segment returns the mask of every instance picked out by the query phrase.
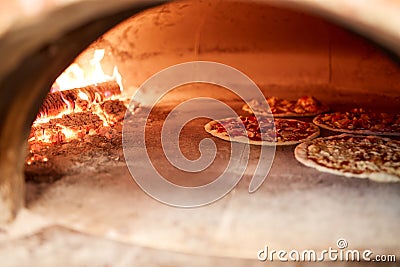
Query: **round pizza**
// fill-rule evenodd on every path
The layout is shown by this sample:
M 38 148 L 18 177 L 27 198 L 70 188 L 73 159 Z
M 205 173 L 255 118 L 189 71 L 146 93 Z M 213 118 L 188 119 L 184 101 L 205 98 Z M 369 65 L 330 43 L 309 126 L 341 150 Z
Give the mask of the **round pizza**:
M 315 116 L 321 113 L 329 111 L 329 107 L 327 105 L 323 104 L 313 96 L 304 96 L 296 100 L 290 100 L 282 99 L 275 97 L 270 97 L 266 98 L 269 107 L 260 103 L 260 102 L 256 100 L 252 100 L 247 104 L 242 107 L 243 110 L 253 114 L 264 116 L 285 117 L 300 117 Z
M 270 117 L 260 117 L 258 121 L 255 116 L 241 116 L 239 117 L 222 119 L 217 121 L 214 120 L 208 123 L 204 126 L 206 131 L 216 137 L 229 141 L 253 144 L 258 145 L 291 145 L 310 140 L 318 136 L 320 132 L 319 128 L 315 124 L 292 119 L 274 119 Z
M 400 181 L 400 141 L 376 136 L 367 136 L 359 135 L 341 134 L 341 135 L 319 138 L 299 144 L 295 149 L 295 158 L 304 165 L 311 167 L 323 172 L 331 173 L 348 177 L 364 178 L 368 178 L 375 181 L 386 182 Z
M 362 134 L 385 135 L 400 136 L 400 115 L 396 114 L 369 112 L 359 108 L 346 112 L 338 112 L 323 114 L 321 114 L 314 118 L 313 122 L 317 125 L 328 130 L 346 133 Z

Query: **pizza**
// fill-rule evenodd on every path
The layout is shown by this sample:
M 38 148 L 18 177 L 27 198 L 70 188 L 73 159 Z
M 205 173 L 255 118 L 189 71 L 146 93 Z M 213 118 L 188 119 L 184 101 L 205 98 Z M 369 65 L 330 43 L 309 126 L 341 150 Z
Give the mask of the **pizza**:
M 357 108 L 347 112 L 338 112 L 323 114 L 321 114 L 314 118 L 313 122 L 317 125 L 328 130 L 346 133 L 362 134 L 385 135 L 400 136 L 400 114 L 379 113 L 375 112 L 368 112 L 360 108 Z
M 296 100 L 288 100 L 275 97 L 270 97 L 266 98 L 269 107 L 260 103 L 260 102 L 256 100 L 252 100 L 247 104 L 242 107 L 243 110 L 248 112 L 252 114 L 255 113 L 256 115 L 280 117 L 300 117 L 315 116 L 321 113 L 329 111 L 329 107 L 327 105 L 323 104 L 313 96 L 304 96 Z
M 376 136 L 369 136 L 345 134 L 316 139 L 299 144 L 295 149 L 295 158 L 304 165 L 311 167 L 323 172 L 331 173 L 348 177 L 363 178 L 368 178 L 375 181 L 386 182 L 400 181 L 400 141 Z
M 239 116 L 241 117 L 227 118 L 216 121 L 214 120 L 208 123 L 204 126 L 206 131 L 212 135 L 224 140 L 259 145 L 290 145 L 297 144 L 304 141 L 313 139 L 319 135 L 320 131 L 318 127 L 314 124 L 293 119 L 275 119 L 271 117 L 260 117 L 258 121 L 255 116 Z

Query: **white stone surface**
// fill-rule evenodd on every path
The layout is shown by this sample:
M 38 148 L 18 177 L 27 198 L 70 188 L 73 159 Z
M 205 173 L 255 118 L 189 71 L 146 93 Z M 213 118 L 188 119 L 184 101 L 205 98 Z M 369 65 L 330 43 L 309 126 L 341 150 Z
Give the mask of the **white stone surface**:
M 261 264 L 255 260 L 241 260 L 218 257 L 204 257 L 180 253 L 157 250 L 136 246 L 126 244 L 84 234 L 58 226 L 53 226 L 19 240 L 16 240 L 5 243 L 0 243 L 0 250 L 1 266 L 14 267 L 24 267 L 26 266 L 37 267 L 69 266 L 80 267 L 86 266 L 95 267 L 113 266 L 118 267 L 147 266 L 162 267 L 169 266 L 173 267 L 186 266 L 200 267 L 205 266 L 228 266 L 235 267 L 244 266 L 248 267 L 257 266 Z

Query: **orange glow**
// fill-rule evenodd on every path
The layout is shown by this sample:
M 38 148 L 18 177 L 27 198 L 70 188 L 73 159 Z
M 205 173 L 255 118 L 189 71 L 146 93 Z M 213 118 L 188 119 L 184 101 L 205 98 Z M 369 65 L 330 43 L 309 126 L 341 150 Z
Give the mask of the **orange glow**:
M 116 81 L 120 87 L 121 91 L 123 90 L 122 83 L 122 79 L 117 67 L 117 66 L 114 67 L 112 75 L 109 75 L 104 72 L 101 62 L 104 57 L 105 51 L 104 49 L 98 49 L 94 50 L 93 57 L 90 61 L 90 67 L 84 69 L 76 63 L 71 64 L 56 80 L 52 87 L 51 92 L 60 91 L 76 88 L 84 87 L 90 85 L 108 81 Z

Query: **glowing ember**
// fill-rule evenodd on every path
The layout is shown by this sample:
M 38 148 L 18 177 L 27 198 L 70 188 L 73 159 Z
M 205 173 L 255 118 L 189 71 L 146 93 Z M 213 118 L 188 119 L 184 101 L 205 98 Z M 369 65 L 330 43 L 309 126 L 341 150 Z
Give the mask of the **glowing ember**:
M 107 100 L 99 104 L 95 104 L 84 111 L 68 113 L 64 114 L 60 117 L 46 118 L 49 120 L 40 120 L 40 122 L 35 122 L 32 127 L 29 142 L 38 142 L 58 144 L 67 142 L 76 139 L 84 139 L 86 135 L 93 135 L 106 136 L 101 133 L 109 131 L 102 128 L 111 128 L 121 126 L 126 110 L 126 106 L 120 100 Z

